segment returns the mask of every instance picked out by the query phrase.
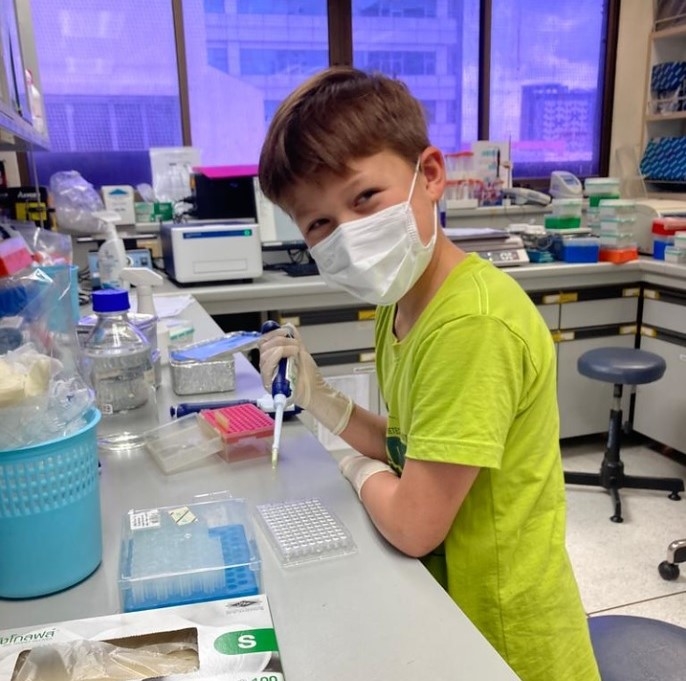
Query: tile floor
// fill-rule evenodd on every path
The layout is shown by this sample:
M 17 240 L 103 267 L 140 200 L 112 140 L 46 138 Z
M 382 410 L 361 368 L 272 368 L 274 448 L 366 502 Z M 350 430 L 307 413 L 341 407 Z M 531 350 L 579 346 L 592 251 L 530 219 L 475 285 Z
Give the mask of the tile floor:
M 625 489 L 621 494 L 624 520 L 622 524 L 611 523 L 612 505 L 609 494 L 601 489 L 591 487 L 567 486 L 568 510 L 567 544 L 585 607 L 589 615 L 606 614 L 625 614 L 655 618 L 686 627 L 686 563 L 681 564 L 681 574 L 675 582 L 665 581 L 658 575 L 657 565 L 666 558 L 667 545 L 673 540 L 686 538 L 686 494 L 681 501 L 668 500 L 667 493 Z M 621 448 L 626 474 L 678 477 L 686 480 L 686 467 L 652 449 L 645 443 L 628 443 Z M 605 445 L 602 437 L 563 442 L 563 466 L 568 470 L 597 472 Z

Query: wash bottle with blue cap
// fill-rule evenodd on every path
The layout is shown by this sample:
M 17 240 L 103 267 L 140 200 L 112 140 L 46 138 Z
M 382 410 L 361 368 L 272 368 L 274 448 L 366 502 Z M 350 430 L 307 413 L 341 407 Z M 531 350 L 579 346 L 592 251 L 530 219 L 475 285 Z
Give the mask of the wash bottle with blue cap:
M 116 223 L 121 221 L 121 217 L 118 213 L 111 211 L 97 211 L 92 214 L 100 221 L 101 231 L 105 233 L 107 238 L 98 251 L 98 267 L 101 289 L 129 289 L 129 282 L 122 278 L 122 271 L 128 263 L 124 244 L 116 229 Z

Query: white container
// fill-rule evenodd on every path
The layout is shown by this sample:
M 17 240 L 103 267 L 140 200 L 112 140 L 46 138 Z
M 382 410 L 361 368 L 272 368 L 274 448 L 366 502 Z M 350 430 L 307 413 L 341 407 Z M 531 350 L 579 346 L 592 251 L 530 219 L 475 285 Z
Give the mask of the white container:
M 679 231 L 674 234 L 674 246 L 678 249 L 686 251 L 686 231 Z
M 612 199 L 602 199 L 599 204 L 599 210 L 601 218 L 609 217 L 626 218 L 630 217 L 635 220 L 636 208 L 636 204 L 634 200 Z
M 665 248 L 665 261 L 668 262 L 678 264 L 686 264 L 686 250 L 683 250 L 674 246 L 669 246 Z
M 110 213 L 103 211 L 95 214 L 101 221 L 107 236 L 105 241 L 98 250 L 98 270 L 102 289 L 129 289 L 129 283 L 122 278 L 122 271 L 127 265 L 126 251 L 123 241 L 117 232 L 115 223 L 122 219 L 115 213 Z
M 551 203 L 551 206 L 553 215 L 560 217 L 581 217 L 582 209 L 582 198 L 554 198 Z
M 584 191 L 587 196 L 591 196 L 606 195 L 615 197 L 619 197 L 620 193 L 620 182 L 619 178 L 607 177 L 602 178 L 587 178 L 584 182 Z

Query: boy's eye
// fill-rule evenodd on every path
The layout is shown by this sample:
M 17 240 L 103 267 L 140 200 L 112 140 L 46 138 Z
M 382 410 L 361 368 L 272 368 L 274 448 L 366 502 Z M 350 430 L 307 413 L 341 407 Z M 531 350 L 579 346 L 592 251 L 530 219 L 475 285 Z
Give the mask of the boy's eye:
M 314 231 L 321 227 L 325 226 L 328 222 L 328 220 L 321 218 L 323 219 L 318 219 L 310 223 L 307 227 L 307 233 Z
M 355 206 L 361 205 L 365 203 L 373 197 L 378 191 L 377 189 L 369 189 L 360 193 L 355 199 Z

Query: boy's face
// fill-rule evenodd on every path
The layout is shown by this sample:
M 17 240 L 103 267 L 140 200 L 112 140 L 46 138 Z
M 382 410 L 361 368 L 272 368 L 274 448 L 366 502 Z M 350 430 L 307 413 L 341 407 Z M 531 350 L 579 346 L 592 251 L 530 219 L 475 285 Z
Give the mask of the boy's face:
M 352 160 L 348 163 L 350 173 L 342 177 L 328 172 L 315 181 L 298 182 L 292 190 L 285 206 L 298 226 L 308 247 L 312 247 L 327 237 L 342 223 L 370 215 L 408 199 L 416 167 L 394 152 L 386 150 L 370 156 Z M 444 183 L 442 158 L 439 151 L 430 147 L 420 155 L 420 167 L 411 202 L 423 243 L 429 242 L 434 228 L 434 202 L 440 198 Z M 436 182 L 436 156 L 439 160 L 440 178 Z M 431 172 L 424 173 L 426 163 L 432 166 Z

